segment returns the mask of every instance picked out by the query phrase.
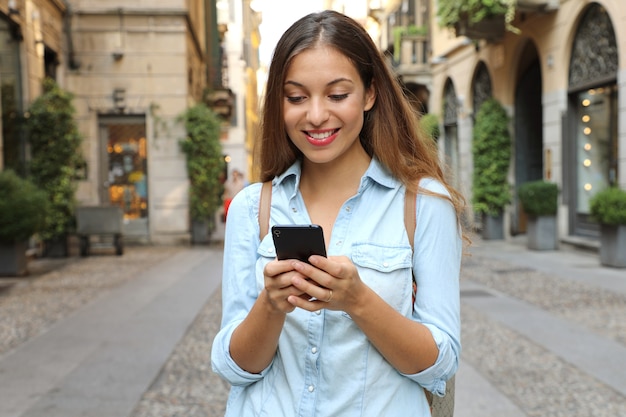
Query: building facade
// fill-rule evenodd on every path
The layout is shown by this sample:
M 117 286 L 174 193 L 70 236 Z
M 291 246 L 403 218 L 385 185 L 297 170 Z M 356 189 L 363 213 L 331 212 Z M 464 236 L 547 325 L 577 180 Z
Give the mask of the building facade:
M 42 92 L 41 82 L 45 75 L 55 78 L 64 48 L 64 17 L 68 6 L 62 0 L 30 0 L 26 1 L 2 0 L 0 4 L 0 74 L 2 118 L 2 140 L 0 140 L 0 169 L 12 169 L 23 174 L 25 169 L 24 162 L 28 152 L 28 146 L 23 124 L 28 104 Z
M 184 157 L 178 143 L 185 135 L 184 127 L 175 120 L 188 106 L 201 101 L 206 82 L 207 29 L 204 1 L 163 0 L 147 3 L 140 1 L 107 1 L 71 0 L 69 5 L 68 54 L 75 60 L 65 68 L 64 88 L 74 93 L 80 130 L 86 135 L 84 151 L 87 162 L 87 178 L 79 184 L 78 199 L 83 204 L 114 204 L 124 207 L 125 238 L 160 242 L 185 240 L 189 226 L 187 198 L 188 184 Z
M 86 162 L 84 177 L 78 184 L 77 199 L 81 205 L 115 204 L 124 208 L 124 235 L 127 240 L 156 243 L 176 243 L 189 241 L 188 181 L 184 156 L 178 144 L 187 134 L 178 117 L 189 107 L 203 100 L 225 114 L 226 124 L 221 138 L 227 150 L 232 127 L 246 123 L 242 108 L 232 117 L 232 92 L 224 82 L 228 80 L 228 58 L 224 53 L 224 36 L 228 24 L 218 25 L 216 0 L 208 0 L 0 0 L 0 75 L 3 116 L 0 167 L 22 169 L 28 160 L 28 139 L 20 127 L 29 105 L 41 92 L 41 82 L 45 76 L 54 78 L 62 88 L 74 94 L 77 124 L 84 137 L 83 152 Z M 235 129 L 235 138 L 246 136 Z M 243 13 L 239 7 L 229 13 Z
M 560 189 L 558 218 L 560 240 L 573 243 L 593 246 L 598 236 L 598 225 L 589 217 L 589 200 L 598 191 L 610 185 L 626 188 L 626 97 L 623 93 L 626 80 L 626 26 L 621 24 L 626 18 L 626 3 L 620 0 L 517 0 L 514 18 L 508 30 L 491 28 L 479 35 L 456 36 L 455 30 L 439 26 L 436 15 L 437 0 L 431 2 L 431 51 L 432 85 L 429 104 L 431 112 L 439 115 L 443 139 L 440 146 L 461 188 L 471 201 L 472 156 L 471 147 L 474 118 L 482 102 L 492 96 L 504 105 L 510 116 L 510 129 L 513 136 L 513 155 L 509 177 L 512 190 L 512 202 L 505 212 L 505 229 L 508 236 L 526 232 L 525 216 L 516 197 L 515 189 L 525 182 L 540 179 L 556 182 Z

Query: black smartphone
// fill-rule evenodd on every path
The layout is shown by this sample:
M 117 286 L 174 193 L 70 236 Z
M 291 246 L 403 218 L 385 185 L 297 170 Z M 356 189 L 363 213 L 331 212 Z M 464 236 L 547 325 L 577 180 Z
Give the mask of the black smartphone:
M 306 225 L 278 225 L 272 226 L 272 234 L 278 260 L 293 259 L 297 259 L 308 263 L 308 258 L 312 255 L 320 255 L 326 257 L 326 252 L 323 231 L 321 226 L 312 224 Z

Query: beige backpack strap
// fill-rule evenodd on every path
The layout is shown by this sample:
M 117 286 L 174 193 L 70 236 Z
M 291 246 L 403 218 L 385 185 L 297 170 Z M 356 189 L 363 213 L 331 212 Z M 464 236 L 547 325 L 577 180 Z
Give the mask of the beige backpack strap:
M 269 222 L 271 202 L 272 181 L 265 181 L 262 185 L 259 202 L 259 213 L 258 222 L 259 220 L 260 233 L 259 237 L 261 241 L 267 234 L 269 230 Z
M 416 228 L 416 194 L 414 191 L 407 188 L 405 192 L 404 211 L 404 219 L 405 227 L 412 250 L 414 247 L 414 236 Z M 432 412 L 433 402 L 433 394 L 424 388 L 424 392 L 426 396 Z M 413 297 L 415 297 L 415 293 L 417 289 L 416 283 L 414 278 L 413 283 Z
M 414 191 L 407 188 L 405 192 L 405 199 L 404 220 L 405 226 L 408 236 L 411 247 L 413 250 L 414 242 L 414 235 L 416 228 L 416 194 Z

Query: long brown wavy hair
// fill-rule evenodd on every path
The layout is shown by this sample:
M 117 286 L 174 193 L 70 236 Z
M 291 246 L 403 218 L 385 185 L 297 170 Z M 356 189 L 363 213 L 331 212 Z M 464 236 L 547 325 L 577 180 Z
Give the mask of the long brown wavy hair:
M 446 181 L 438 156 L 435 142 L 424 134 L 418 123 L 419 117 L 404 94 L 403 89 L 369 35 L 360 24 L 343 14 L 330 10 L 307 15 L 296 22 L 283 34 L 276 46 L 269 69 L 260 128 L 257 142 L 256 165 L 260 170 L 261 181 L 268 181 L 281 174 L 299 158 L 303 155 L 293 144 L 286 132 L 283 118 L 284 82 L 289 66 L 295 55 L 319 45 L 330 46 L 344 55 L 354 64 L 366 89 L 374 84 L 376 97 L 374 107 L 366 113 L 359 139 L 368 154 L 376 158 L 397 178 L 408 188 L 416 190 L 420 179 L 424 177 L 435 178 L 447 187 L 458 217 L 462 216 L 466 200 Z

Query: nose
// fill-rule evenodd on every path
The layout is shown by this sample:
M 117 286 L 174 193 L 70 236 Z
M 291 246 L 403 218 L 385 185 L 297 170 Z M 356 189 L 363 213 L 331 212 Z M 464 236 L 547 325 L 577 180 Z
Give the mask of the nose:
M 329 112 L 324 100 L 315 98 L 309 101 L 309 107 L 307 110 L 307 119 L 311 124 L 315 126 L 319 126 L 328 120 L 329 116 Z

